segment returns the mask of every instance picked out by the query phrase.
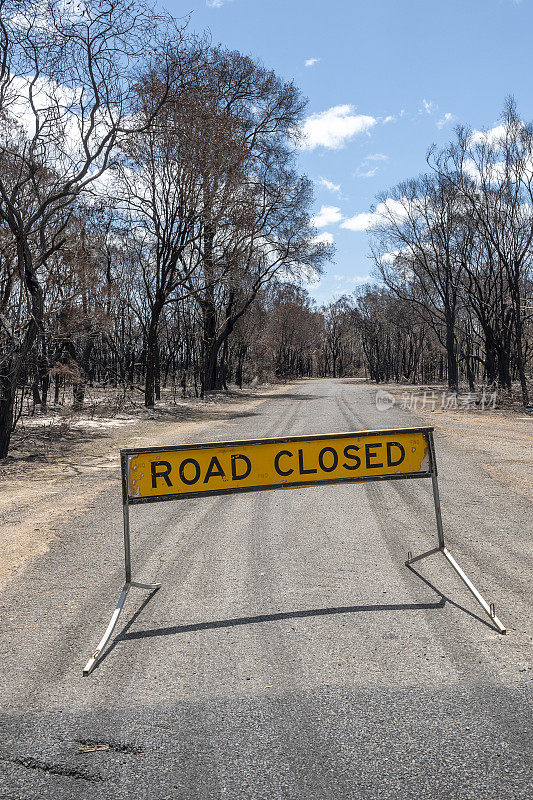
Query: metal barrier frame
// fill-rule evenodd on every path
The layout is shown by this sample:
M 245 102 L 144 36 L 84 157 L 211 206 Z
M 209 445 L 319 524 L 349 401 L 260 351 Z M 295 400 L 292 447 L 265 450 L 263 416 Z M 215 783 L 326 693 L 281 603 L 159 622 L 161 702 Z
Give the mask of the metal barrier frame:
M 431 478 L 438 539 L 438 546 L 413 557 L 410 550 L 404 565 L 408 566 L 435 554 L 442 554 L 492 621 L 499 633 L 506 634 L 506 629 L 495 613 L 495 604 L 487 602 L 453 557 L 445 545 L 438 485 L 438 475 L 432 427 L 415 427 L 417 428 L 384 429 L 333 434 L 327 434 L 269 439 L 255 439 L 162 447 L 120 450 L 121 463 L 125 569 L 125 583 L 107 628 L 96 649 L 92 654 L 83 670 L 83 675 L 88 676 L 95 667 L 116 626 L 130 589 L 134 587 L 154 592 L 160 588 L 160 583 L 144 583 L 132 580 L 129 507 L 138 504 L 184 499 L 195 497 L 303 487 L 319 485 L 367 482 L 365 481 Z M 359 437 L 423 432 L 428 444 L 430 470 L 413 473 L 343 478 L 296 482 L 255 487 L 237 487 L 229 489 L 196 492 L 137 498 L 128 496 L 128 456 L 146 453 L 167 452 L 272 443 L 291 443 L 340 438 L 348 436 Z

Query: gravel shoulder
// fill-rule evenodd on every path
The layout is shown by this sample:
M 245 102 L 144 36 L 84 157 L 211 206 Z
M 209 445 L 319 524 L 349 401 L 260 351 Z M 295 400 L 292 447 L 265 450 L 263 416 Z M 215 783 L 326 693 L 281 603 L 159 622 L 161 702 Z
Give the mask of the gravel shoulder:
M 459 395 L 457 408 L 442 408 L 442 395 L 449 396 L 443 387 L 415 387 L 411 385 L 383 384 L 375 388 L 376 394 L 380 391 L 390 394 L 396 408 L 407 410 L 420 419 L 421 424 L 433 426 L 441 437 L 479 458 L 484 470 L 494 479 L 504 483 L 511 489 L 533 501 L 533 413 L 527 413 L 522 410 L 493 409 L 489 407 L 482 409 L 470 402 L 470 395 Z
M 100 495 L 120 479 L 120 448 L 175 444 L 182 440 L 193 441 L 196 434 L 201 437 L 207 428 L 213 429 L 228 420 L 246 418 L 255 413 L 260 405 L 291 390 L 292 384 L 282 384 L 226 393 L 218 392 L 205 399 L 184 399 L 175 403 L 167 400 L 153 410 L 138 409 L 133 413 L 124 411 L 107 417 L 104 410 L 96 414 L 89 409 L 79 414 L 40 416 L 24 419 L 13 438 L 13 446 L 9 457 L 0 462 L 0 589 L 31 559 L 47 553 L 59 527 L 71 518 L 96 505 Z

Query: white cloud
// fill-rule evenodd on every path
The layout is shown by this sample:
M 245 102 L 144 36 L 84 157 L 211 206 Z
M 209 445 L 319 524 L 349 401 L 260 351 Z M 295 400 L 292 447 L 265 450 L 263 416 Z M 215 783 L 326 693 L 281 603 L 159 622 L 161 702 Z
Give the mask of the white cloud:
M 336 194 L 340 194 L 341 184 L 335 184 L 331 181 L 323 177 L 320 177 L 318 184 L 322 186 L 326 189 Z
M 455 116 L 451 113 L 447 112 L 438 120 L 436 124 L 439 129 L 441 129 L 446 125 L 455 121 Z
M 339 208 L 332 206 L 324 206 L 323 204 L 318 214 L 311 219 L 311 224 L 316 227 L 323 227 L 340 222 L 343 218 Z
M 379 170 L 378 166 L 373 168 L 365 171 L 360 171 L 360 170 L 356 173 L 358 177 L 366 178 L 370 178 L 374 177 Z
M 206 0 L 206 5 L 210 8 L 221 8 L 224 4 L 229 2 L 233 2 L 233 0 Z
M 329 244 L 329 245 L 333 244 L 334 238 L 332 234 L 328 232 L 324 232 L 314 237 L 315 241 L 319 243 L 324 242 L 322 243 Z
M 312 67 L 316 64 L 320 62 L 320 58 L 312 57 L 314 58 L 307 59 L 305 62 L 305 67 L 307 68 Z
M 472 144 L 485 144 L 483 143 L 494 145 L 505 136 L 505 126 L 502 124 L 494 127 L 486 131 L 474 130 L 471 135 L 470 142 Z
M 381 256 L 380 261 L 385 264 L 392 264 L 401 251 L 399 249 L 394 251 L 386 252 Z
M 363 212 L 345 220 L 341 225 L 342 228 L 354 231 L 365 231 L 371 229 L 376 223 L 373 212 Z
M 310 288 L 317 289 L 321 284 L 321 278 L 313 268 L 302 266 L 299 276 L 303 282 L 305 282 Z M 284 273 L 280 273 L 278 277 L 282 280 L 290 283 L 294 283 L 294 273 L 288 271 Z
M 419 114 L 424 112 L 429 115 L 436 109 L 436 104 L 432 101 L 428 101 L 424 98 L 422 101 L 422 106 L 419 110 Z
M 368 178 L 374 177 L 379 170 L 379 166 L 370 166 L 374 164 L 388 160 L 388 156 L 381 153 L 377 153 L 366 156 L 361 163 L 354 174 L 355 177 Z
M 504 161 L 496 161 L 490 164 L 484 171 L 484 178 L 490 183 L 504 180 L 506 173 L 506 165 Z M 474 181 L 478 184 L 481 180 L 482 176 L 478 167 L 474 160 L 466 157 L 463 162 L 463 172 Z
M 65 126 L 73 127 L 78 120 L 75 111 L 78 107 L 81 97 L 81 89 L 76 91 L 58 82 L 53 81 L 46 77 L 40 77 L 36 79 L 32 74 L 22 76 L 13 76 L 9 85 L 4 102 L 6 108 L 17 122 L 22 126 L 30 137 L 35 135 L 37 117 L 40 124 L 45 130 L 51 126 L 59 127 L 61 122 Z M 34 112 L 29 98 L 31 88 L 32 102 L 35 108 Z
M 334 274 L 333 277 L 338 283 L 353 284 L 361 284 L 366 283 L 372 280 L 372 276 L 368 275 L 364 276 L 350 276 Z
M 341 225 L 341 228 L 354 231 L 363 231 L 370 230 L 386 220 L 392 215 L 395 220 L 399 222 L 406 217 L 406 209 L 404 203 L 389 198 L 385 201 L 378 204 L 374 212 L 363 212 L 344 220 Z
M 385 117 L 383 121 L 383 124 L 387 124 L 391 122 L 395 122 L 396 121 L 396 117 L 393 115 L 389 115 Z
M 55 163 L 58 169 L 73 169 L 75 165 L 86 159 L 85 148 L 94 149 L 108 133 L 110 124 L 117 121 L 117 109 L 112 108 L 108 110 L 103 107 L 94 114 L 94 127 L 88 141 L 84 142 L 84 137 L 87 133 L 89 113 L 87 109 L 91 107 L 91 94 L 79 87 L 74 88 L 44 76 L 37 78 L 33 75 L 13 75 L 3 99 L 4 110 L 8 117 L 22 128 L 28 137 L 34 137 L 39 123 L 37 135 L 40 147 L 46 148 L 46 159 L 50 163 Z M 85 114 L 81 112 L 85 105 Z
M 464 173 L 473 180 L 477 182 L 480 178 L 480 174 L 478 169 L 475 163 L 472 159 L 466 158 L 462 164 L 462 168 Z
M 374 117 L 363 115 L 355 115 L 353 106 L 346 104 L 335 106 L 322 112 L 311 115 L 304 122 L 302 127 L 303 139 L 302 147 L 311 150 L 320 146 L 332 149 L 341 149 L 346 142 L 358 134 L 368 133 L 377 121 Z
M 55 29 L 51 10 L 46 0 L 34 0 L 34 2 L 25 5 L 21 3 L 21 10 L 11 17 L 11 22 L 26 33 L 30 24 L 36 30 L 48 33 Z M 63 21 L 78 22 L 83 21 L 82 19 L 84 12 L 84 4 L 83 0 L 61 0 L 58 10 Z

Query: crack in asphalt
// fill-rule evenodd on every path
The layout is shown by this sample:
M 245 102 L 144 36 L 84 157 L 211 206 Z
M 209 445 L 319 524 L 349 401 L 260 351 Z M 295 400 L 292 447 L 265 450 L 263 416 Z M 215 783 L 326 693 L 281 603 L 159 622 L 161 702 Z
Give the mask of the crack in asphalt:
M 95 783 L 99 783 L 105 780 L 101 775 L 90 772 L 66 765 L 56 764 L 33 757 L 12 757 L 0 756 L 0 760 L 8 763 L 12 763 L 29 769 L 41 771 L 52 775 L 63 776 Z
M 83 747 L 77 752 L 87 753 L 101 751 L 112 752 L 120 754 L 140 755 L 144 754 L 144 751 L 137 748 L 133 745 L 124 742 L 104 741 L 92 739 L 76 739 L 75 741 Z

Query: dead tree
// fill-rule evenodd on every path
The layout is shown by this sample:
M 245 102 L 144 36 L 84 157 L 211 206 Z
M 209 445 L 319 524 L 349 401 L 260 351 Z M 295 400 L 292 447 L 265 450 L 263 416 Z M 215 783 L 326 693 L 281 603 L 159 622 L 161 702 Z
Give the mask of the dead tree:
M 43 282 L 49 258 L 62 247 L 72 208 L 80 194 L 96 186 L 113 160 L 117 139 L 138 126 L 135 85 L 141 64 L 152 58 L 155 18 L 153 11 L 140 4 L 134 5 L 125 0 L 88 0 L 73 9 L 61 0 L 46 0 L 43 4 L 28 0 L 0 0 L 0 220 L 9 232 L 16 249 L 17 277 L 20 282 L 24 318 L 21 322 L 16 340 L 12 340 L 9 353 L 4 353 L 0 375 L 0 459 L 7 454 L 13 422 L 13 409 L 16 391 L 25 363 L 43 327 Z M 169 28 L 162 23 L 161 34 L 168 44 Z M 179 40 L 181 32 L 176 30 L 171 36 Z

